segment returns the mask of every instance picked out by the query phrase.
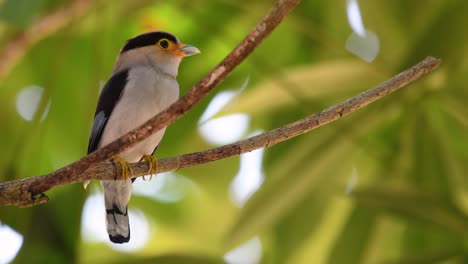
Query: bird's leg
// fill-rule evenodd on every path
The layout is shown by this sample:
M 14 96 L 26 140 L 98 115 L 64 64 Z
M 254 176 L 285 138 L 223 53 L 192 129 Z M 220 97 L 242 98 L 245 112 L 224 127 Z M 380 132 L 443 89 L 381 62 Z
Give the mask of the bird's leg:
M 148 162 L 149 164 L 149 169 L 147 173 L 149 173 L 150 177 L 149 179 L 151 180 L 152 176 L 157 173 L 158 169 L 158 163 L 157 159 L 156 159 L 151 155 L 144 155 L 142 159 Z M 146 176 L 142 176 L 143 180 L 146 180 L 145 177 Z
M 114 166 L 117 162 L 121 167 L 121 178 L 125 179 L 123 180 L 127 180 L 130 178 L 129 175 L 129 171 L 133 177 L 134 172 L 133 171 L 133 170 L 127 161 L 118 156 L 115 156 L 113 159 Z M 116 177 L 117 179 L 117 174 Z

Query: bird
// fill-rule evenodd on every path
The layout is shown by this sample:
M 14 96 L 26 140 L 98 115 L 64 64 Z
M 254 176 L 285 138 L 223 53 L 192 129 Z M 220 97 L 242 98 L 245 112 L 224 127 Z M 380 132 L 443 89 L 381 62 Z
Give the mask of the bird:
M 117 57 L 111 76 L 104 86 L 99 96 L 89 140 L 88 149 L 89 154 L 103 147 L 141 125 L 155 115 L 164 110 L 177 100 L 179 95 L 179 87 L 176 79 L 182 58 L 200 53 L 199 49 L 191 45 L 181 43 L 177 37 L 167 31 L 151 31 L 139 35 L 127 40 Z M 129 149 L 124 151 L 111 159 L 115 165 L 121 165 L 121 178 L 114 180 L 102 180 L 101 184 L 104 191 L 104 201 L 106 212 L 106 228 L 111 242 L 120 244 L 130 242 L 130 230 L 128 212 L 128 204 L 131 196 L 133 180 L 128 175 L 133 172 L 128 164 L 145 160 L 151 165 L 148 172 L 151 176 L 157 172 L 157 161 L 152 157 L 165 133 L 165 127 Z M 84 183 L 85 189 L 89 181 Z

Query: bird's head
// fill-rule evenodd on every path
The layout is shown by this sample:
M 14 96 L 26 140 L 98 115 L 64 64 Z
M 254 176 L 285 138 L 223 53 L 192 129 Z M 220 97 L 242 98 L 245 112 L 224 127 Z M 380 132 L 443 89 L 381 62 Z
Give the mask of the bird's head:
M 134 66 L 141 64 L 149 63 L 153 66 L 165 72 L 172 74 L 177 75 L 177 70 L 182 58 L 200 53 L 199 49 L 191 45 L 182 43 L 173 35 L 167 32 L 161 31 L 154 31 L 139 35 L 131 39 L 129 39 L 121 50 L 120 55 L 118 60 L 118 64 L 122 64 L 121 67 Z

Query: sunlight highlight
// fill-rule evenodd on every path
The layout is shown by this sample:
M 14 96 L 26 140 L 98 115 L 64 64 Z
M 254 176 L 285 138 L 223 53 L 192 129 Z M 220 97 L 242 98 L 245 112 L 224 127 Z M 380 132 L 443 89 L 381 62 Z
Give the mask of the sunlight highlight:
M 347 39 L 345 46 L 348 51 L 362 59 L 368 62 L 372 62 L 377 56 L 379 52 L 380 48 L 380 41 L 376 33 L 366 30 L 364 25 L 359 6 L 357 0 L 347 0 L 347 14 L 348 22 L 350 26 L 353 31 Z
M 263 155 L 265 149 L 263 148 L 257 150 L 240 155 L 240 168 L 238 173 L 233 180 L 230 185 L 230 194 L 231 198 L 237 206 L 242 207 L 245 203 L 251 196 L 254 193 L 259 189 L 262 184 L 264 180 L 264 174 L 262 168 Z M 252 136 L 262 132 L 255 132 Z
M 232 143 L 239 140 L 244 136 L 247 131 L 250 121 L 250 117 L 246 114 L 234 114 L 208 120 L 198 127 L 200 133 L 205 140 L 211 144 L 218 145 L 222 145 Z
M 358 180 L 358 173 L 356 167 L 353 167 L 352 171 L 347 184 L 345 192 L 347 194 L 351 194 L 351 193 L 355 188 L 357 184 Z
M 172 203 L 177 202 L 181 200 L 186 196 L 189 189 L 194 187 L 195 185 L 191 180 L 185 177 L 176 174 L 172 172 L 167 172 L 163 173 L 159 173 L 150 180 L 143 181 L 142 179 L 137 179 L 133 184 L 133 194 L 138 195 L 145 196 L 151 198 L 160 202 Z
M 104 242 L 112 248 L 119 251 L 128 252 L 136 251 L 144 247 L 147 243 L 149 239 L 150 225 L 143 212 L 136 210 L 129 209 L 128 211 L 130 222 L 131 238 L 129 243 L 121 244 L 115 244 L 109 241 L 108 235 L 106 230 L 105 221 L 105 216 L 104 197 L 103 193 L 99 192 L 89 196 L 84 205 L 82 213 L 82 218 L 81 235 L 83 240 L 87 242 L 92 242 L 96 243 L 100 242 Z
M 364 38 L 354 33 L 351 33 L 347 40 L 345 45 L 347 50 L 367 62 L 372 62 L 377 56 L 379 52 L 380 48 L 380 41 L 378 37 L 374 32 L 370 31 L 366 31 Z
M 28 86 L 24 88 L 17 94 L 16 101 L 16 109 L 22 118 L 28 121 L 32 121 L 35 116 L 42 98 L 45 89 L 39 86 L 31 85 L 33 86 Z M 41 116 L 39 121 L 43 121 L 46 117 L 49 111 L 51 103 L 51 100 L 49 99 L 43 113 L 39 113 Z
M 8 226 L 3 224 L 0 221 L 0 263 L 8 263 L 14 260 L 16 256 L 21 248 L 24 239 L 23 236 Z
M 245 89 L 249 83 L 250 79 L 248 76 L 246 79 L 239 89 L 235 90 L 228 91 L 224 91 L 217 94 L 213 98 L 210 103 L 205 110 L 201 117 L 200 116 L 199 124 L 203 124 L 205 122 L 209 119 L 212 118 L 223 109 L 224 105 L 225 106 L 233 99 Z
M 249 78 L 248 76 L 239 89 L 230 91 L 224 91 L 219 93 L 213 98 L 200 118 L 198 130 L 202 137 L 208 142 L 215 145 L 222 145 L 231 143 L 241 139 L 247 131 L 250 122 L 250 118 L 247 114 L 239 113 L 219 117 L 215 117 L 227 104 L 245 89 L 249 82 Z
M 229 264 L 254 264 L 259 263 L 262 257 L 262 244 L 258 236 L 255 237 L 236 248 L 230 251 L 224 255 L 224 260 Z
M 358 35 L 362 37 L 366 36 L 366 32 L 360 11 L 359 4 L 358 6 L 357 0 L 348 0 L 347 3 L 347 14 L 348 22 L 353 31 Z

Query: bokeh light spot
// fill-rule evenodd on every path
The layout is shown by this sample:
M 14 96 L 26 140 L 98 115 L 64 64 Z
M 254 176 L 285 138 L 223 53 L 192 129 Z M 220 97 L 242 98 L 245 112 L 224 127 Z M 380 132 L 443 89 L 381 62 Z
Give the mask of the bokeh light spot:
M 262 255 L 262 244 L 258 236 L 255 237 L 238 247 L 230 251 L 224 255 L 224 260 L 229 264 L 255 264 L 260 262 Z
M 23 236 L 8 226 L 3 224 L 0 221 L 0 263 L 8 263 L 13 261 L 16 256 L 21 248 L 23 241 Z
M 254 193 L 258 190 L 262 184 L 264 179 L 264 175 L 262 167 L 262 163 L 264 151 L 264 148 L 253 151 L 240 155 L 240 168 L 238 173 L 235 177 L 231 183 L 230 188 L 230 194 L 231 198 L 237 206 L 242 207 L 245 203 L 251 196 Z M 258 134 L 261 132 L 257 132 L 253 134 Z
M 366 36 L 366 32 L 362 18 L 359 6 L 357 2 L 357 0 L 348 0 L 347 3 L 347 14 L 348 22 L 352 30 L 358 35 L 362 37 Z
M 378 36 L 374 32 L 370 31 L 366 31 L 366 35 L 362 37 L 354 33 L 351 33 L 346 42 L 346 49 L 355 55 L 364 60 L 368 62 L 372 62 L 377 56 L 379 52 L 380 48 L 380 42 Z
M 146 196 L 161 202 L 173 203 L 179 201 L 185 197 L 190 188 L 194 187 L 194 183 L 190 180 L 182 176 L 175 174 L 171 172 L 167 172 L 163 173 L 159 173 L 154 178 L 154 175 L 151 180 L 148 180 L 148 175 L 146 181 L 144 181 L 140 178 L 135 181 L 133 185 L 133 194 L 138 195 Z
M 244 136 L 247 131 L 250 121 L 250 117 L 246 114 L 234 114 L 225 116 L 208 120 L 199 126 L 199 132 L 207 142 L 217 145 L 222 145 L 231 143 L 240 140 Z
M 21 117 L 28 121 L 32 121 L 35 116 L 42 98 L 44 92 L 44 88 L 38 86 L 32 85 L 34 86 L 28 86 L 22 89 L 18 94 L 16 100 L 16 108 Z M 51 103 L 51 100 L 49 99 L 44 111 L 41 115 L 40 121 L 43 121 L 46 117 L 49 111 Z
M 347 193 L 345 194 L 351 194 L 351 193 L 355 188 L 357 184 L 358 180 L 358 173 L 356 168 L 354 166 L 352 170 L 352 171 L 347 183 L 345 192 Z

